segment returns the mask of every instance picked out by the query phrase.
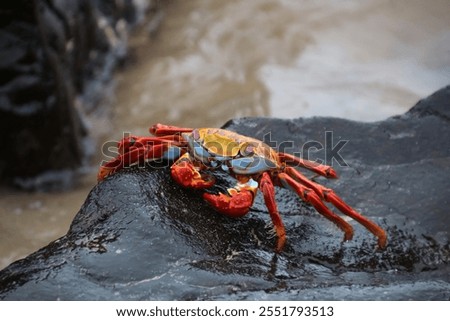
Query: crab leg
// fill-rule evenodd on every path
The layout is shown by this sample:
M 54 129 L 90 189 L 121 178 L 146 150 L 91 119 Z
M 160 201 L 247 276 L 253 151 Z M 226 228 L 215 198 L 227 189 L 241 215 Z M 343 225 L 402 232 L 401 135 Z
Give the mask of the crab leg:
M 386 232 L 383 229 L 373 222 L 359 213 L 343 201 L 332 189 L 326 188 L 321 185 L 314 182 L 310 180 L 301 173 L 292 168 L 288 167 L 284 171 L 300 183 L 314 190 L 317 195 L 322 199 L 333 204 L 337 208 L 344 214 L 354 219 L 366 228 L 373 234 L 378 238 L 378 246 L 383 249 L 386 246 L 387 238 Z
M 259 181 L 259 187 L 263 194 L 265 203 L 267 207 L 273 223 L 277 236 L 277 242 L 276 251 L 281 252 L 285 244 L 286 238 L 284 225 L 280 215 L 278 211 L 275 199 L 275 190 L 271 178 L 267 172 L 263 172 Z
M 183 143 L 182 137 L 178 135 L 168 135 L 159 137 L 143 136 L 129 136 L 124 138 L 118 143 L 118 147 L 119 153 L 123 154 L 133 149 L 146 147 L 148 145 L 154 145 L 166 143 L 181 147 L 186 145 L 186 143 Z
M 97 177 L 98 181 L 102 180 L 106 177 L 118 171 L 119 170 L 135 164 L 142 164 L 146 162 L 159 159 L 164 158 L 172 159 L 177 157 L 181 152 L 181 148 L 165 143 L 160 143 L 162 144 L 151 145 L 139 148 L 131 149 L 127 152 L 123 154 L 119 154 L 116 158 L 100 166 L 100 168 Z
M 280 173 L 278 177 L 284 186 L 291 189 L 299 195 L 301 199 L 313 205 L 313 206 L 318 212 L 337 225 L 344 233 L 344 241 L 351 240 L 353 236 L 353 229 L 351 225 L 338 215 L 331 211 L 322 201 L 320 197 L 314 190 L 303 185 L 285 173 Z
M 151 133 L 156 136 L 170 135 L 174 135 L 187 132 L 191 132 L 194 130 L 191 128 L 186 128 L 174 126 L 160 124 L 158 123 L 149 128 L 150 133 Z
M 305 159 L 299 158 L 292 155 L 280 152 L 278 154 L 281 161 L 294 166 L 300 166 L 316 173 L 319 175 L 329 178 L 338 178 L 337 174 L 334 169 L 330 166 L 321 164 L 316 162 Z

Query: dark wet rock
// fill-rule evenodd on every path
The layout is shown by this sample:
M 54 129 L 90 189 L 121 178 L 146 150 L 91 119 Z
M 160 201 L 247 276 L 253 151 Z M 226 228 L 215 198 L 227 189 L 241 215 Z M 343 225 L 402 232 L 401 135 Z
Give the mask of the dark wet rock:
M 339 141 L 348 140 L 334 160 L 345 161 L 346 166 L 334 165 L 342 177 L 338 180 L 325 182 L 353 206 L 385 228 L 389 236 L 389 245 L 384 251 L 376 250 L 376 239 L 354 221 L 355 235 L 353 241 L 342 243 L 342 232 L 287 190 L 277 189 L 277 201 L 287 229 L 288 241 L 284 253 L 274 255 L 274 237 L 267 225 L 270 220 L 260 194 L 247 217 L 237 220 L 225 217 L 213 211 L 201 198 L 201 193 L 181 188 L 172 182 L 167 168 L 152 166 L 124 170 L 108 178 L 93 189 L 66 235 L 26 258 L 16 262 L 0 272 L 0 298 L 7 300 L 145 300 L 153 299 L 180 300 L 218 299 L 285 300 L 450 300 L 449 236 L 450 224 L 448 193 L 450 174 L 450 128 L 449 118 L 450 86 L 420 102 L 406 114 L 375 123 L 360 123 L 341 119 L 323 118 L 284 120 L 265 118 L 248 118 L 230 121 L 225 127 L 285 147 L 287 151 L 301 151 L 307 141 L 316 148 L 310 159 L 325 159 L 325 151 L 340 146 Z M 232 183 L 228 177 L 218 173 L 220 183 L 226 185 Z M 325 139 L 327 130 L 333 132 L 333 141 Z
M 38 0 L 32 1 L 19 0 L 15 1 L 3 1 L 0 6 L 0 143 L 3 147 L 0 159 L 0 181 L 13 182 L 22 187 L 31 189 L 51 187 L 52 184 L 67 185 L 74 176 L 73 170 L 79 168 L 85 159 L 86 143 L 88 135 L 82 115 L 91 112 L 108 93 L 107 84 L 110 80 L 114 69 L 125 57 L 128 26 L 137 20 L 138 10 L 133 0 L 117 1 L 56 0 Z

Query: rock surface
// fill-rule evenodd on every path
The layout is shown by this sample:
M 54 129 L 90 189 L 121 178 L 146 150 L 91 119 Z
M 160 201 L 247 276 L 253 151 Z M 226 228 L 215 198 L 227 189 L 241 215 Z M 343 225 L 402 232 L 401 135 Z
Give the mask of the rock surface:
M 263 118 L 249 118 L 230 121 L 224 127 L 267 141 L 289 152 L 310 150 L 309 159 L 323 159 L 334 155 L 344 166 L 333 164 L 341 176 L 339 180 L 324 182 L 340 194 L 343 199 L 385 228 L 390 236 L 386 251 L 377 250 L 374 237 L 352 221 L 355 228 L 354 240 L 342 244 L 342 232 L 289 191 L 277 188 L 277 201 L 287 229 L 288 243 L 283 253 L 274 255 L 274 238 L 266 225 L 270 220 L 260 194 L 250 213 L 242 219 L 230 219 L 215 212 L 201 199 L 201 193 L 183 189 L 172 182 L 167 168 L 134 168 L 122 171 L 106 179 L 92 190 L 66 235 L 26 258 L 16 262 L 0 272 L 0 299 L 8 300 L 235 300 L 450 300 L 449 236 L 450 224 L 448 193 L 450 174 L 450 86 L 421 101 L 406 114 L 375 123 L 360 123 L 341 119 L 321 118 L 286 120 Z M 219 181 L 225 185 L 230 184 L 229 178 L 219 173 Z M 333 132 L 333 139 L 325 139 L 327 130 Z M 348 141 L 343 147 L 339 141 Z

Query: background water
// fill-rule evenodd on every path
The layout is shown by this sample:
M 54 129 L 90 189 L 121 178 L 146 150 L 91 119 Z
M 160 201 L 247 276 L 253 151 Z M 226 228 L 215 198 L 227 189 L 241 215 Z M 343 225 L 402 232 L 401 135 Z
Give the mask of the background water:
M 92 168 L 75 189 L 53 193 L 26 193 L 3 188 L 0 198 L 0 268 L 38 249 L 66 232 L 72 219 L 95 183 L 95 170 L 101 158 L 101 142 L 120 139 L 124 131 L 146 136 L 150 124 L 159 122 L 188 126 L 218 127 L 231 118 L 245 116 L 267 116 L 285 118 L 320 116 L 332 116 L 364 121 L 374 121 L 405 112 L 421 98 L 450 83 L 450 2 L 446 0 L 421 1 L 417 0 L 314 1 L 272 0 L 248 1 L 192 0 L 188 1 L 174 1 L 165 9 L 161 27 L 156 31 L 149 25 L 143 25 L 130 39 L 130 62 L 117 74 L 108 106 L 86 119 L 93 136 L 99 139 L 97 156 Z

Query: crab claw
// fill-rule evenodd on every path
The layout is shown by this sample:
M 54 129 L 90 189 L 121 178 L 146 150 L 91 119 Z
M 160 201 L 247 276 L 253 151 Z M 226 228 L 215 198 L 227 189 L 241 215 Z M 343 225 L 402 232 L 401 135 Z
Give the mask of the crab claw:
M 110 173 L 114 171 L 114 167 L 101 166 L 98 172 L 97 177 L 97 181 L 99 181 L 99 182 L 106 178 Z
M 208 175 L 203 175 L 195 168 L 193 164 L 185 160 L 180 162 L 175 163 L 171 168 L 171 175 L 174 180 L 180 185 L 186 187 L 201 189 L 206 188 L 213 186 L 215 182 L 214 178 Z
M 229 195 L 221 193 L 217 194 L 204 193 L 203 198 L 212 206 L 219 212 L 225 215 L 232 217 L 240 217 L 247 214 L 254 201 L 254 193 L 251 191 L 246 189 L 238 190 L 231 188 L 227 190 Z

